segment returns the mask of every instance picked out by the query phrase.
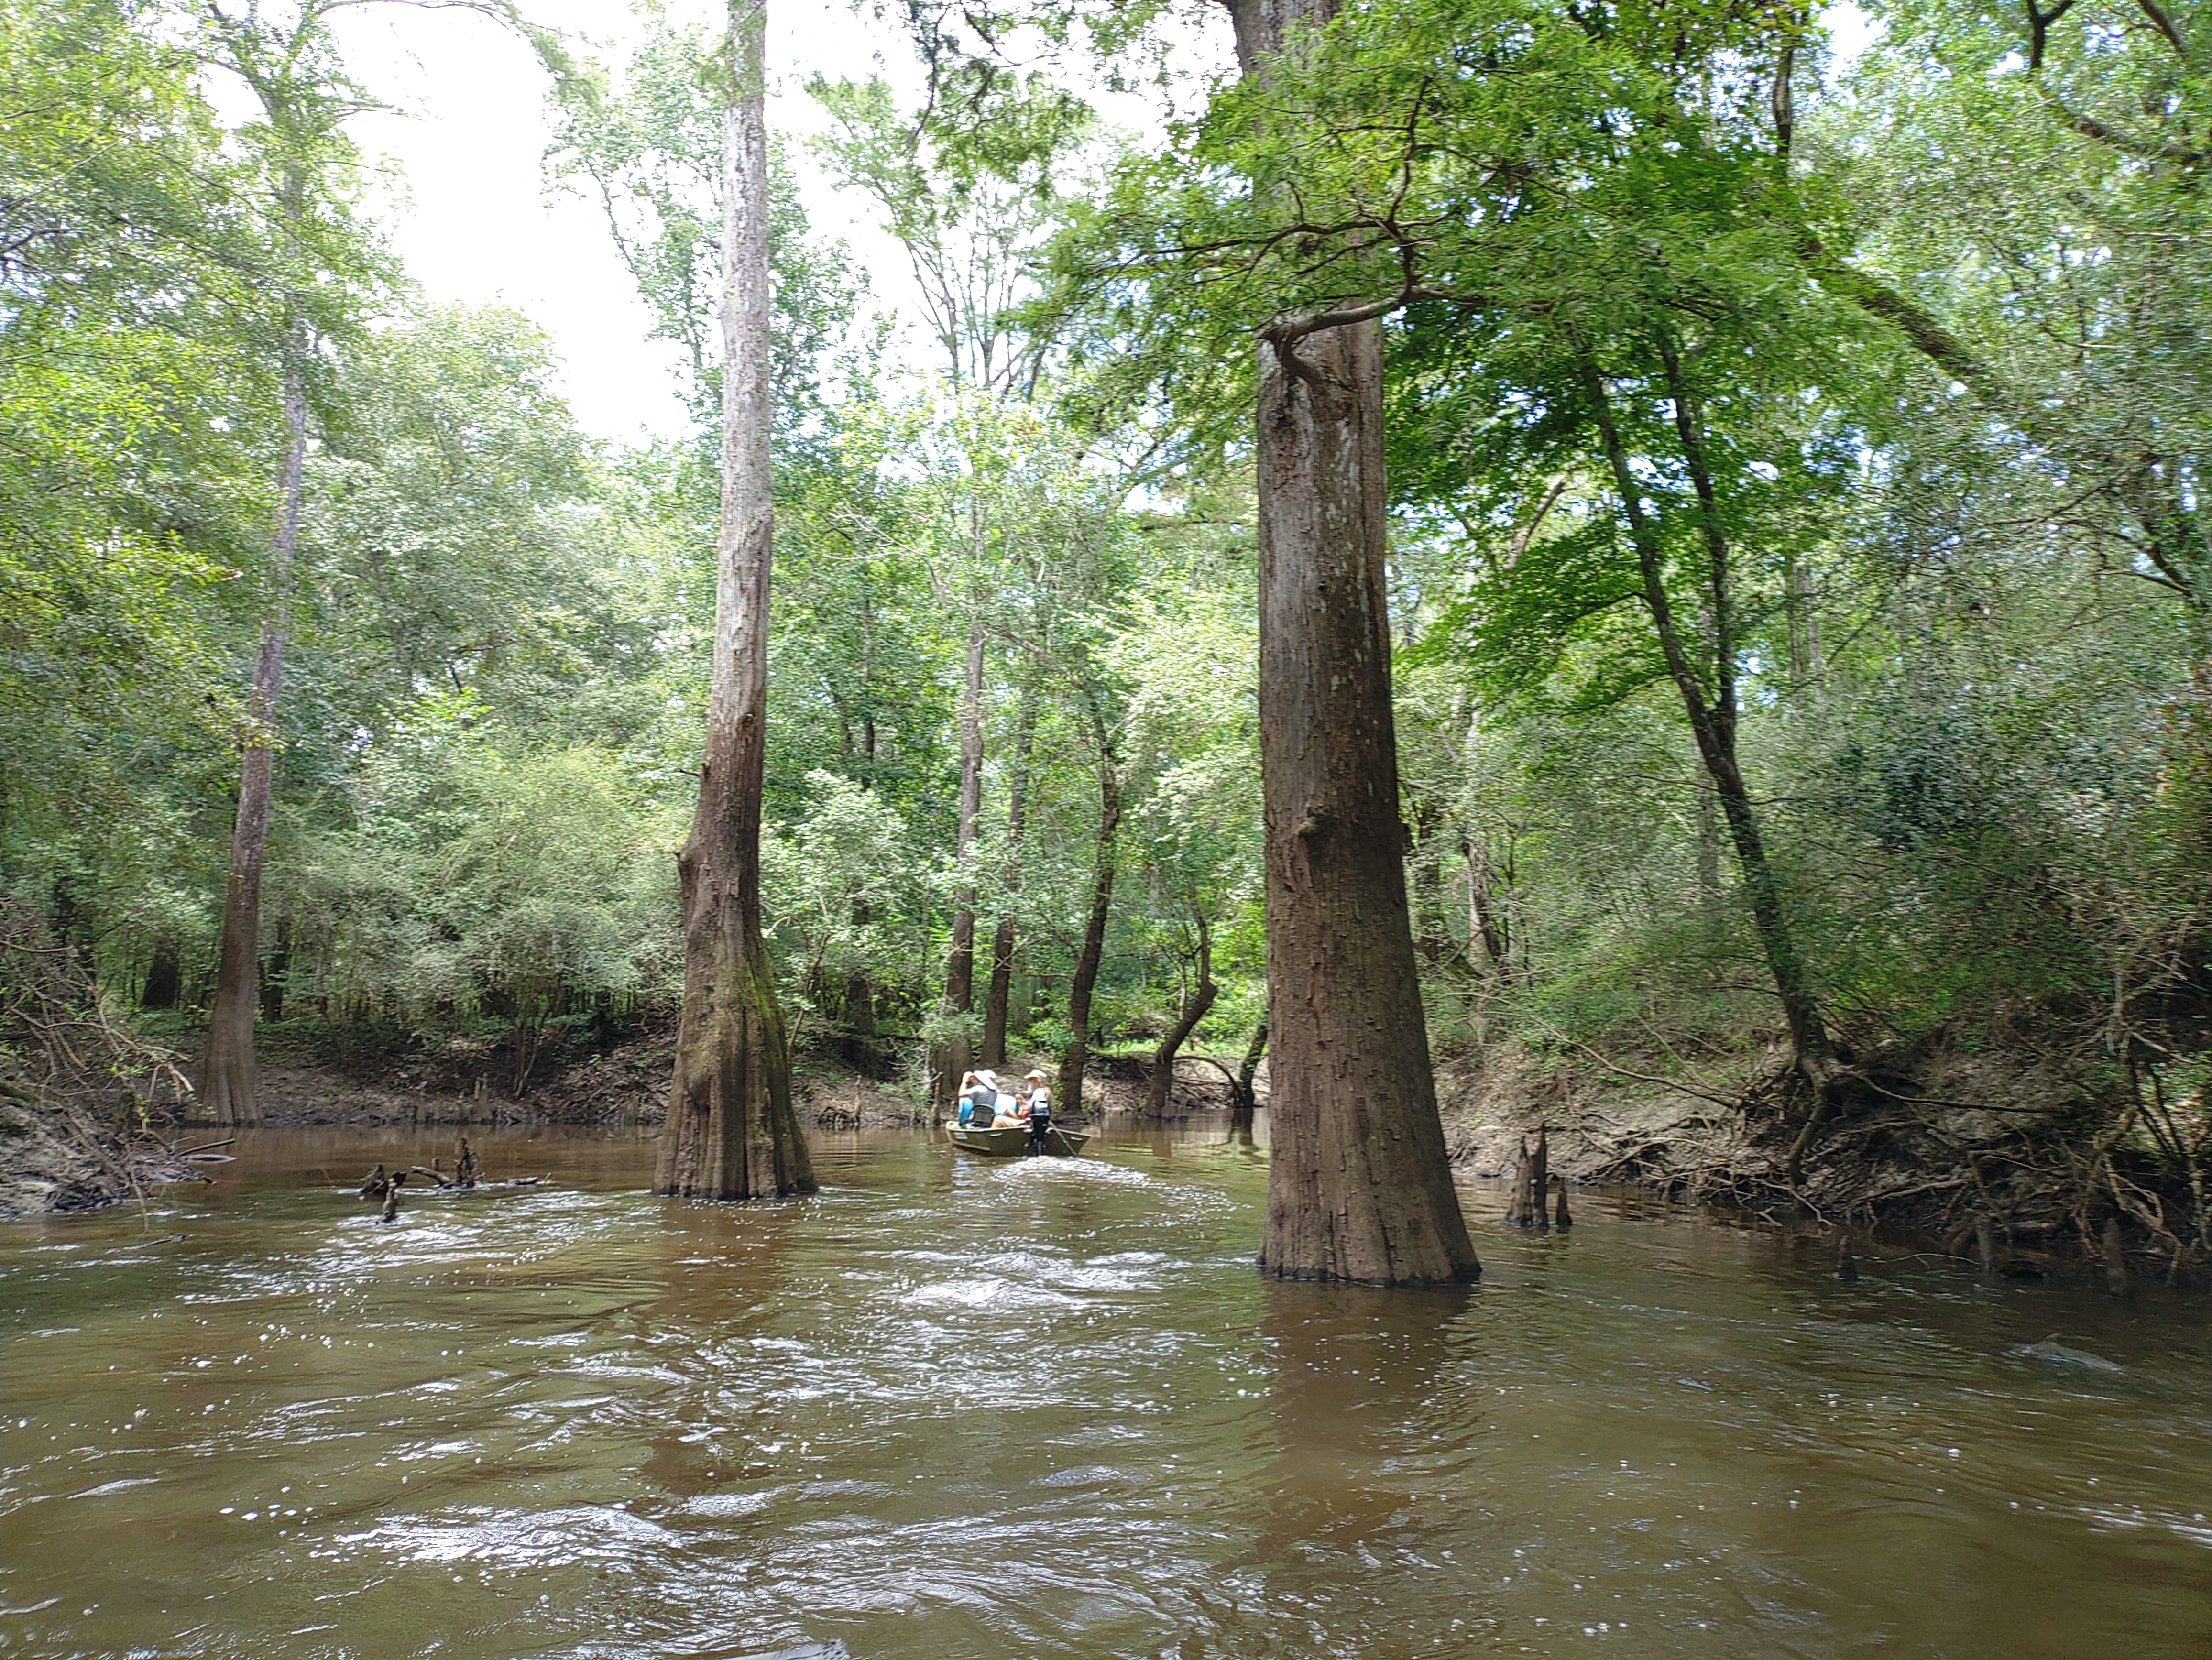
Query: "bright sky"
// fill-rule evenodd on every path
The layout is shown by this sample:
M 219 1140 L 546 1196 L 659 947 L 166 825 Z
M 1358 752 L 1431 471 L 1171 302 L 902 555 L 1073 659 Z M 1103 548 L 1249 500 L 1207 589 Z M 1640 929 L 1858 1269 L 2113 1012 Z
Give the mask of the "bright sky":
M 408 271 L 433 302 L 505 302 L 529 316 L 553 337 L 576 417 L 586 431 L 614 441 L 678 434 L 686 426 L 677 348 L 647 337 L 653 321 L 615 251 L 597 204 L 574 193 L 548 192 L 540 161 L 550 133 L 544 107 L 547 78 L 522 40 L 473 11 L 393 4 L 343 9 L 334 17 L 349 68 L 368 88 L 397 111 L 359 116 L 351 131 L 365 151 L 394 164 L 404 182 L 378 212 Z M 775 131 L 797 136 L 820 131 L 826 120 L 804 86 L 815 72 L 858 77 L 879 69 L 902 84 L 915 76 L 899 27 L 836 0 L 784 0 L 769 7 L 770 123 Z M 872 280 L 872 304 L 905 317 L 917 314 L 904 252 L 874 225 L 865 204 L 843 195 L 809 167 L 799 182 L 816 231 L 848 240 Z M 526 15 L 576 38 L 587 54 L 618 63 L 640 30 L 621 0 L 522 0 Z M 1839 0 L 1826 14 L 1840 58 L 1854 57 L 1869 38 L 1869 21 L 1850 0 Z M 671 14 L 718 22 L 713 0 L 668 0 Z M 1109 119 L 1141 120 L 1137 106 L 1115 100 Z
M 586 431 L 618 441 L 684 430 L 679 355 L 672 344 L 647 339 L 652 319 L 614 249 L 597 203 L 573 192 L 549 191 L 540 162 L 550 133 L 544 103 L 548 81 L 524 42 L 478 13 L 391 4 L 341 10 L 335 17 L 349 67 L 369 90 L 398 112 L 358 116 L 350 131 L 366 152 L 395 164 L 403 179 L 397 200 L 386 196 L 378 214 L 410 274 L 432 301 L 503 302 L 526 313 L 553 336 L 576 416 Z M 895 77 L 903 69 L 902 43 L 884 27 L 830 1 L 770 7 L 771 125 L 787 134 L 819 131 L 823 119 L 804 84 L 817 70 L 857 76 L 870 72 L 879 48 Z M 818 176 L 801 182 L 817 229 L 850 241 L 871 275 L 877 305 L 902 313 L 908 284 L 902 252 Z M 618 63 L 639 30 L 634 15 L 616 0 L 524 0 L 526 15 L 582 40 L 588 54 Z M 700 21 L 710 21 L 713 6 L 698 4 Z

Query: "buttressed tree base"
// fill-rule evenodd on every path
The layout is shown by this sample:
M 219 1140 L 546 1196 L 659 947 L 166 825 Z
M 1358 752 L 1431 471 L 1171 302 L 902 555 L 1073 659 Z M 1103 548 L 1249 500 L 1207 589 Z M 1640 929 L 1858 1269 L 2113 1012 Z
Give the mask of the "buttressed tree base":
M 761 0 L 734 0 L 729 16 L 732 79 L 725 119 L 724 432 L 713 672 L 705 759 L 692 829 L 678 862 L 682 880 L 685 974 L 672 1089 L 653 1186 L 659 1194 L 720 1200 L 780 1197 L 815 1189 L 810 1158 L 791 1101 L 789 1053 L 761 925 L 760 838 L 764 767 L 771 545 L 769 183 L 763 92 L 764 5 Z

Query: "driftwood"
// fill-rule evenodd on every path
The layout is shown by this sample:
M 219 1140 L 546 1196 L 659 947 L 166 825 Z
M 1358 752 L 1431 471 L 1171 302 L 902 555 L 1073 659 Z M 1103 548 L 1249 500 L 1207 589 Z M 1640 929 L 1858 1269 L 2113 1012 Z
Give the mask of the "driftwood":
M 209 1179 L 153 1134 L 154 1122 L 191 1097 L 180 1056 L 138 1036 L 105 1005 L 76 950 L 54 939 L 41 916 L 15 899 L 0 900 L 0 1217 L 88 1210 L 146 1196 L 147 1189 L 162 1183 Z

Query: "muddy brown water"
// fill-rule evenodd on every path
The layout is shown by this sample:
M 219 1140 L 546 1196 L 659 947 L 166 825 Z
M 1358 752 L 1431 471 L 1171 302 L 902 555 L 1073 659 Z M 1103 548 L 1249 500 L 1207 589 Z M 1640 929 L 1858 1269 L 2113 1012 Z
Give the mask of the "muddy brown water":
M 351 1190 L 368 1165 L 452 1155 L 450 1134 L 265 1131 L 244 1137 L 212 1189 L 167 1190 L 149 1207 L 6 1228 L 0 1549 L 7 1652 L 33 1655 L 591 1657 L 749 1655 L 841 1639 L 856 1657 L 1653 1655 L 2201 1657 L 2208 1650 L 2207 1342 L 2202 1301 L 2148 1288 L 2118 1305 L 2084 1285 L 1985 1283 L 1955 1264 L 1875 1249 L 1854 1287 L 1834 1281 L 1832 1248 L 1621 1195 L 1582 1195 L 1573 1231 L 1533 1238 L 1504 1228 L 1496 1183 L 1467 1189 L 1486 1277 L 1467 1294 L 1390 1293 L 1266 1282 L 1253 1269 L 1266 1182 L 1264 1152 L 1204 1122 L 1173 1136 L 1103 1138 L 1083 1160 L 979 1161 L 919 1131 L 823 1138 L 814 1201 L 726 1208 L 650 1198 L 648 1141 L 583 1134 L 477 1137 L 489 1173 L 550 1172 L 544 1190 L 410 1200 L 388 1227 Z M 2019 1351 L 2054 1332 L 2123 1371 L 2059 1365 Z

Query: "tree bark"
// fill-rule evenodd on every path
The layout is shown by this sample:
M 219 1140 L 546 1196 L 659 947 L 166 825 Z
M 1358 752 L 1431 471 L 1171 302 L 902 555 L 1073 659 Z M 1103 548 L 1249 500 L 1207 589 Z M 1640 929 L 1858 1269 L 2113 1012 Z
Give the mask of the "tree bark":
M 306 320 L 295 317 L 286 330 L 282 394 L 285 435 L 277 518 L 271 542 L 272 605 L 258 632 L 230 858 L 217 980 L 198 1089 L 200 1099 L 220 1124 L 252 1125 L 260 1122 L 255 1045 L 260 885 L 271 805 L 274 723 L 289 624 L 290 578 L 301 514 L 307 429 L 305 361 L 307 345 Z M 296 214 L 305 184 L 294 174 L 282 187 L 289 214 Z
M 982 1064 L 994 1067 L 1004 1065 L 1016 941 L 1016 924 L 1011 914 L 1001 914 L 994 931 L 991 977 L 987 993 L 982 1043 Z M 1008 808 L 1009 882 L 1018 885 L 1036 721 L 1036 701 L 1033 687 L 1025 684 L 1021 698 Z
M 1415 962 L 1403 864 L 1385 581 L 1382 341 L 1371 320 L 1318 331 L 1281 348 L 1264 339 L 1259 349 L 1258 466 L 1261 718 L 1272 1088 L 1270 1192 L 1260 1266 L 1271 1275 L 1397 1285 L 1472 1280 L 1480 1271 L 1453 1184 L 1436 1098 Z M 1239 58 L 1245 76 L 1261 81 L 1300 27 L 1327 23 L 1335 0 L 1233 0 Z
M 772 516 L 769 370 L 769 177 L 764 98 L 765 0 L 732 0 L 729 11 L 731 75 L 724 125 L 723 449 L 713 676 L 700 793 L 690 835 L 678 857 L 684 926 L 685 982 L 670 1106 L 660 1142 L 654 1191 L 720 1201 L 781 1196 L 815 1189 L 809 1154 L 792 1104 L 787 1041 L 761 928 L 759 849 L 764 761 Z
M 961 780 L 957 834 L 957 860 L 966 877 L 957 893 L 945 978 L 945 1008 L 948 1014 L 965 1018 L 973 1008 L 975 887 L 969 866 L 980 808 L 983 749 L 980 714 L 985 635 L 980 608 L 970 615 L 958 730 Z M 936 1060 L 933 1098 L 940 1110 L 951 1110 L 962 1076 L 975 1064 L 972 1043 L 963 1030 L 942 1043 Z
M 1118 779 L 1109 728 L 1095 694 L 1088 699 L 1098 750 L 1100 814 L 1094 859 L 1094 879 L 1085 931 L 1071 978 L 1067 1018 L 1070 1037 L 1060 1064 L 1055 1097 L 1057 1113 L 1072 1120 L 1081 1110 L 1084 1078 L 1089 1048 L 1093 992 L 1101 964 L 1115 876 L 1115 838 L 1121 811 Z
M 1184 1001 L 1176 1023 L 1156 1048 L 1148 1081 L 1146 1116 L 1156 1119 L 1165 1115 L 1173 1085 L 1175 1059 L 1184 1043 L 1216 1001 L 1219 990 L 1211 974 L 1211 930 L 1204 916 L 1193 913 L 1198 933 L 1197 980 Z

